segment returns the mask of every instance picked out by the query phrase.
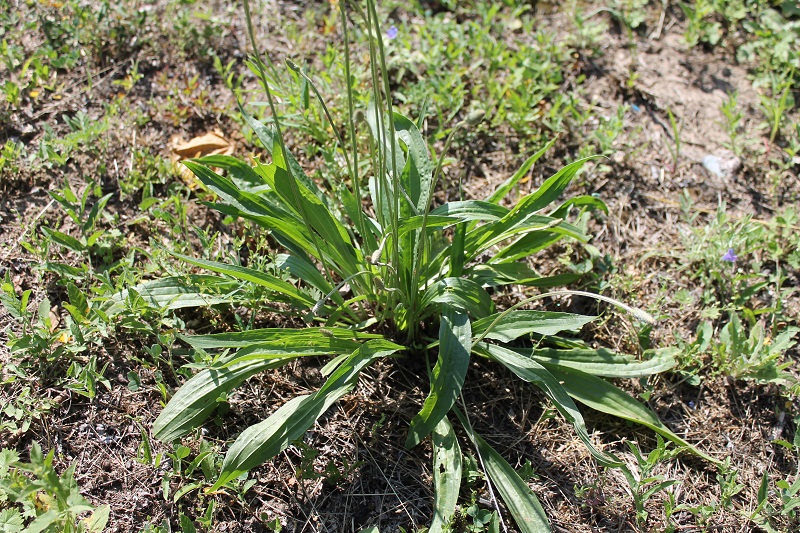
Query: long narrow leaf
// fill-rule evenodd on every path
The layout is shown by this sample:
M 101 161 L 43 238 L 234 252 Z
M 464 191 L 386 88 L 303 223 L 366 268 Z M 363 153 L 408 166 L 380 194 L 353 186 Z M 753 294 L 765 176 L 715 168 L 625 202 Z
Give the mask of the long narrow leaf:
M 317 341 L 328 341 L 332 338 L 341 341 L 351 342 L 382 338 L 377 334 L 358 332 L 343 328 L 331 327 L 323 330 L 318 328 L 295 329 L 279 328 L 265 328 L 240 332 L 232 332 L 204 335 L 182 336 L 179 337 L 196 349 L 207 350 L 225 348 L 243 348 L 257 344 L 274 343 L 286 347 L 301 347 L 305 343 Z M 358 346 L 351 345 L 347 352 L 355 350 Z
M 407 165 L 408 171 L 404 173 L 401 183 L 411 200 L 417 213 L 421 213 L 427 209 L 430 203 L 432 190 L 431 184 L 433 171 L 433 166 L 431 162 L 427 144 L 414 123 L 399 113 L 394 113 L 394 127 L 396 136 L 406 145 L 408 157 Z
M 212 271 L 230 276 L 243 281 L 248 281 L 264 287 L 281 295 L 290 302 L 298 306 L 312 307 L 317 301 L 309 295 L 299 290 L 292 284 L 258 270 L 245 267 L 201 259 L 176 253 L 171 254 L 183 261 Z
M 471 430 L 471 426 L 460 411 L 456 407 L 455 411 L 470 440 L 476 448 L 483 462 L 486 472 L 522 533 L 547 533 L 551 531 L 545 512 L 536 496 L 527 484 L 517 473 L 506 460 L 479 435 Z
M 577 274 L 567 273 L 544 277 L 526 265 L 515 262 L 494 264 L 480 264 L 467 269 L 471 278 L 482 285 L 499 286 L 510 284 L 532 286 L 545 288 L 566 286 L 578 280 L 581 276 Z
M 507 180 L 488 198 L 488 202 L 496 204 L 500 202 L 524 176 L 528 173 L 535 162 L 543 156 L 546 152 L 556 141 L 555 138 L 550 141 L 541 149 L 526 160 L 518 170 Z
M 672 348 L 666 348 L 655 350 L 647 350 L 643 355 L 643 360 L 638 361 L 630 356 L 618 354 L 605 349 L 579 349 L 567 350 L 545 349 L 515 349 L 518 353 L 530 357 L 547 366 L 554 366 L 574 368 L 593 375 L 610 378 L 638 378 L 663 372 L 673 368 L 677 362 L 675 358 L 678 349 Z
M 477 336 L 482 334 L 491 325 L 491 330 L 486 334 L 485 338 L 506 342 L 512 341 L 524 335 L 535 333 L 542 335 L 555 335 L 563 331 L 574 331 L 579 330 L 586 324 L 596 319 L 597 317 L 570 313 L 528 310 L 518 310 L 503 314 L 499 313 L 477 320 L 473 325 L 473 335 Z
M 461 221 L 496 221 L 501 219 L 510 212 L 507 208 L 488 202 L 472 200 L 448 202 L 430 211 L 430 216 L 443 216 L 456 217 Z
M 353 387 L 362 369 L 380 357 L 386 356 L 403 349 L 399 345 L 383 340 L 373 340 L 365 343 L 334 371 L 323 386 L 314 394 L 295 397 L 281 407 L 265 420 L 248 428 L 239 436 L 226 454 L 219 479 L 210 490 L 214 491 L 244 473 L 277 455 L 291 443 L 301 437 L 330 406 Z
M 235 388 L 248 378 L 262 371 L 279 367 L 295 359 L 292 355 L 279 359 L 236 362 L 224 368 L 214 368 L 202 370 L 190 379 L 180 388 L 162 411 L 154 423 L 153 430 L 154 437 L 165 442 L 171 441 L 184 435 L 202 423 L 218 405 L 217 401 L 220 395 Z
M 233 302 L 237 300 L 233 295 L 240 290 L 238 282 L 216 276 L 206 275 L 182 276 L 167 277 L 141 283 L 133 287 L 115 294 L 99 307 L 106 315 L 113 316 L 125 310 L 127 301 L 134 296 L 141 298 L 144 303 L 151 306 L 171 310 L 183 308 L 207 306 Z
M 567 393 L 576 400 L 585 405 L 601 412 L 643 425 L 655 431 L 680 446 L 684 446 L 697 455 L 715 464 L 720 462 L 696 448 L 667 428 L 652 411 L 640 403 L 628 394 L 603 379 L 572 368 L 545 364 L 545 366 L 562 384 Z
M 461 451 L 455 433 L 449 421 L 446 416 L 437 424 L 432 433 L 433 451 L 434 451 L 433 466 L 434 503 L 433 507 L 434 515 L 428 533 L 443 533 L 452 520 L 454 515 L 460 489 L 462 473 Z
M 431 376 L 431 389 L 421 411 L 412 419 L 407 439 L 405 443 L 406 448 L 412 448 L 421 442 L 446 415 L 454 404 L 462 388 L 468 367 L 471 348 L 471 328 L 467 313 L 450 304 L 443 304 L 439 336 L 439 356 Z
M 537 386 L 545 393 L 559 412 L 573 427 L 577 435 L 586 446 L 598 462 L 607 466 L 617 466 L 621 464 L 616 457 L 604 453 L 597 449 L 591 441 L 585 426 L 584 420 L 581 414 L 563 386 L 548 369 L 531 359 L 525 357 L 508 348 L 490 344 L 480 343 L 475 346 L 476 352 L 486 355 L 504 365 L 520 378 Z

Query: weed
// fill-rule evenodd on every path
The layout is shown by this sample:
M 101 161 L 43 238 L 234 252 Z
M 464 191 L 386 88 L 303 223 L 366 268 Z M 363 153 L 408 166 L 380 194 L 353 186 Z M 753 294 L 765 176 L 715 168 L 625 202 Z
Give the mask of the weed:
M 648 513 L 645 509 L 645 503 L 656 494 L 666 489 L 679 481 L 667 479 L 659 475 L 652 475 L 653 470 L 660 462 L 669 460 L 676 456 L 680 450 L 668 449 L 669 442 L 665 442 L 661 436 L 657 434 L 657 447 L 645 456 L 636 443 L 628 442 L 628 445 L 636 460 L 635 470 L 626 467 L 622 469 L 629 486 L 634 501 L 636 521 L 640 528 L 644 528 L 648 518 Z
M 16 451 L 4 449 L 0 453 L 0 501 L 11 502 L 12 506 L 2 511 L 4 530 L 13 533 L 25 531 L 58 531 L 66 533 L 101 532 L 109 520 L 110 508 L 107 504 L 96 509 L 81 495 L 74 477 L 74 464 L 59 476 L 52 466 L 54 450 L 44 456 L 40 446 L 34 442 L 30 450 L 30 463 L 23 463 Z M 85 518 L 78 520 L 79 515 L 90 513 Z
M 725 102 L 721 105 L 720 109 L 724 118 L 724 126 L 729 138 L 728 148 L 738 156 L 743 155 L 743 148 L 740 137 L 740 133 L 741 121 L 743 117 L 743 113 L 738 106 L 738 93 L 734 92 L 729 94 Z
M 523 528 L 548 526 L 539 501 L 519 474 L 475 431 L 465 413 L 456 406 L 472 355 L 505 366 L 521 379 L 542 388 L 598 462 L 620 468 L 620 459 L 594 448 L 573 398 L 590 407 L 646 425 L 682 447 L 692 447 L 665 427 L 648 409 L 602 377 L 642 377 L 669 368 L 675 363 L 668 351 L 646 352 L 642 362 L 561 337 L 594 319 L 588 316 L 522 309 L 540 299 L 565 295 L 590 297 L 612 304 L 642 321 L 652 322 L 648 314 L 604 296 L 567 290 L 535 294 L 499 313 L 485 286 L 523 285 L 552 288 L 565 278 L 544 278 L 520 261 L 567 237 L 576 244 L 587 240 L 581 227 L 565 222 L 575 208 L 606 210 L 596 197 L 583 197 L 555 203 L 588 158 L 567 165 L 509 209 L 500 205 L 551 144 L 530 157 L 522 168 L 483 201 L 458 201 L 431 208 L 444 157 L 434 165 L 418 124 L 393 110 L 386 52 L 374 2 L 368 1 L 364 12 L 356 8 L 356 17 L 366 27 L 372 82 L 369 104 L 362 110 L 352 88 L 348 87 L 344 129 L 339 128 L 311 77 L 294 61 L 285 62 L 300 82 L 298 102 L 310 109 L 312 93 L 334 136 L 330 153 L 341 157 L 348 181 L 328 180 L 333 191 L 321 190 L 305 173 L 283 143 L 285 123 L 277 110 L 273 66 L 263 64 L 255 43 L 247 2 L 244 9 L 254 52 L 249 66 L 260 78 L 272 116 L 270 127 L 241 112 L 272 157 L 272 162 L 248 164 L 228 156 L 212 156 L 184 163 L 219 200 L 210 205 L 228 216 L 243 218 L 270 232 L 286 251 L 267 266 L 256 268 L 173 253 L 177 259 L 217 274 L 191 277 L 195 287 L 188 287 L 185 277 L 168 277 L 138 285 L 134 294 L 152 296 L 165 307 L 193 305 L 239 297 L 248 284 L 260 286 L 267 300 L 283 304 L 282 315 L 305 321 L 306 328 L 273 328 L 180 337 L 211 361 L 176 392 L 155 422 L 154 437 L 173 442 L 204 422 L 227 393 L 250 376 L 307 356 L 331 356 L 321 372 L 328 378 L 317 392 L 292 398 L 265 420 L 244 430 L 229 449 L 211 491 L 225 487 L 298 440 L 331 405 L 355 386 L 361 372 L 380 358 L 436 360 L 428 369 L 431 392 L 410 424 L 405 446 L 412 449 L 430 435 L 434 451 L 435 520 L 430 529 L 441 530 L 455 514 L 461 480 L 461 451 L 448 415 L 453 412 L 475 450 L 491 492 L 507 503 L 512 517 Z M 519 65 L 511 79 L 534 79 L 546 86 L 556 70 L 533 62 Z M 473 113 L 460 120 L 444 139 L 444 154 L 459 131 L 476 127 L 484 113 Z M 496 529 L 492 518 L 471 506 L 466 510 L 475 525 Z M 346 80 L 350 77 L 349 23 L 342 10 Z M 566 100 L 553 99 L 552 119 L 562 116 Z M 175 465 L 189 454 L 178 444 L 172 458 Z M 554 46 L 551 36 L 536 34 L 544 50 Z M 369 134 L 367 150 L 358 148 L 361 128 Z M 516 340 L 535 339 L 536 348 L 517 348 Z M 366 177 L 358 161 L 371 162 Z M 490 22 L 497 12 L 494 7 L 483 15 Z M 227 177 L 211 169 L 226 170 Z
M 791 90 L 794 84 L 795 69 L 790 72 L 782 75 L 770 74 L 770 79 L 772 91 L 770 95 L 759 95 L 762 110 L 767 120 L 767 126 L 769 130 L 769 144 L 773 144 L 779 132 L 787 110 L 794 107 L 794 100 Z
M 668 149 L 672 158 L 672 171 L 677 173 L 678 165 L 680 160 L 682 144 L 682 140 L 683 122 L 676 119 L 671 109 L 667 108 L 667 112 L 671 129 L 671 139 L 672 143 L 665 143 Z

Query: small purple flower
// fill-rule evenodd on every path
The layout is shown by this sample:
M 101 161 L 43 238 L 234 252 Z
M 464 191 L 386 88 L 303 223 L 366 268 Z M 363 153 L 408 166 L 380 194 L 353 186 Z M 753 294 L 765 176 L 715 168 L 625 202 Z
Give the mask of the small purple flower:
M 386 31 L 386 35 L 388 39 L 392 40 L 396 38 L 398 36 L 399 32 L 398 28 L 397 27 L 393 25 Z
M 734 248 L 729 248 L 727 252 L 725 253 L 721 259 L 723 261 L 733 263 L 737 261 L 738 257 L 734 252 Z

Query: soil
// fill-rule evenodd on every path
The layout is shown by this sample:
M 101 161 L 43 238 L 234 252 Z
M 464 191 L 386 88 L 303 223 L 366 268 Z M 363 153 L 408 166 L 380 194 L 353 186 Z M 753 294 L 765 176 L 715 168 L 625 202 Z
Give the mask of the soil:
M 385 362 L 367 370 L 358 387 L 326 413 L 299 443 L 250 474 L 255 483 L 245 494 L 191 490 L 176 502 L 173 495 L 188 481 L 171 473 L 170 446 L 148 438 L 155 460 L 143 461 L 142 443 L 163 405 L 156 372 L 173 388 L 184 379 L 149 361 L 145 350 L 154 340 L 119 333 L 94 348 L 111 388 L 100 385 L 92 400 L 55 385 L 56 377 L 12 380 L 4 369 L 0 403 L 10 402 L 27 387 L 51 407 L 24 432 L 0 432 L 1 445 L 25 452 L 33 440 L 55 451 L 58 469 L 76 464 L 76 479 L 85 497 L 95 504 L 111 504 L 112 515 L 107 532 L 133 532 L 164 521 L 179 529 L 179 512 L 200 519 L 213 502 L 214 532 L 265 531 L 276 517 L 286 532 L 353 531 L 375 524 L 384 532 L 425 527 L 432 513 L 431 452 L 428 442 L 410 451 L 402 447 L 408 425 L 425 396 L 415 376 L 399 363 Z M 609 217 L 595 225 L 593 245 L 610 256 L 630 281 L 616 296 L 637 301 L 643 309 L 663 308 L 662 289 L 666 272 L 679 266 L 664 252 L 679 246 L 686 228 L 678 198 L 687 190 L 703 221 L 724 201 L 731 217 L 767 218 L 783 207 L 797 204 L 800 181 L 791 171 L 777 186 L 761 170 L 767 157 L 733 162 L 728 173 L 719 177 L 702 166 L 707 154 L 731 159 L 719 108 L 730 93 L 737 90 L 746 130 L 758 126 L 758 93 L 730 47 L 690 48 L 684 44 L 680 9 L 670 8 L 662 22 L 630 35 L 611 29 L 603 36 L 601 54 L 579 61 L 576 73 L 588 76 L 586 102 L 614 114 L 620 105 L 629 105 L 616 156 L 591 167 L 571 191 L 600 195 L 609 206 Z M 170 161 L 173 137 L 188 140 L 216 130 L 235 144 L 238 156 L 258 151 L 239 133 L 244 129 L 226 114 L 236 99 L 207 59 L 159 38 L 157 28 L 149 29 L 149 44 L 121 46 L 113 57 L 95 57 L 95 82 L 87 90 L 83 71 L 70 72 L 57 98 L 30 99 L 0 127 L 0 143 L 13 138 L 35 152 L 47 125 L 59 136 L 69 131 L 60 116 L 81 111 L 98 120 L 114 100 L 120 107 L 99 151 L 77 151 L 64 168 L 27 164 L 0 180 L 0 271 L 19 293 L 32 288 L 34 305 L 48 296 L 55 320 L 64 317 L 65 290 L 54 275 L 37 269 L 40 258 L 20 246 L 23 241 L 35 243 L 42 224 L 68 232 L 75 227 L 47 193 L 67 182 L 82 192 L 90 175 L 105 192 L 113 193 L 104 227 L 122 230 L 126 246 L 144 248 L 174 238 L 168 222 L 139 223 L 142 190 L 122 191 L 119 184 L 141 161 L 142 149 Z M 652 474 L 679 481 L 673 497 L 686 508 L 672 516 L 681 531 L 752 531 L 749 520 L 764 472 L 774 481 L 795 475 L 796 457 L 773 441 L 794 438 L 790 413 L 798 411 L 777 389 L 712 377 L 693 387 L 679 375 L 665 374 L 649 384 L 649 405 L 672 430 L 714 457 L 731 460 L 743 489 L 732 497 L 732 505 L 701 523 L 689 510 L 719 500 L 719 482 L 714 467 L 688 454 L 659 465 Z M 570 429 L 535 388 L 519 386 L 505 371 L 478 361 L 471 366 L 464 395 L 465 408 L 475 427 L 515 468 L 532 465 L 531 487 L 543 503 L 555 531 L 638 531 L 628 485 L 620 472 L 599 467 Z M 323 380 L 315 363 L 299 363 L 250 380 L 229 398 L 229 410 L 182 442 L 196 454 L 202 441 L 221 447 L 252 422 L 263 419 L 284 401 L 317 388 Z M 503 143 L 520 144 L 511 136 L 458 147 L 445 181 L 462 186 L 469 196 L 478 198 L 513 173 L 527 154 L 508 153 Z M 593 441 L 634 463 L 627 441 L 649 450 L 656 444 L 653 433 L 589 411 L 584 413 Z M 245 34 L 242 14 L 214 1 L 207 10 L 226 20 L 207 44 L 244 73 Z M 327 40 L 319 27 L 324 5 L 272 1 L 259 17 L 259 30 L 275 26 L 279 16 L 292 18 L 309 32 L 319 32 L 314 52 L 323 52 Z M 671 314 L 670 308 L 650 335 L 656 346 L 693 338 L 698 313 Z M 552 155 L 537 165 L 529 184 L 532 188 L 576 154 L 585 128 L 579 125 L 562 137 Z M 613 317 L 590 332 L 595 343 L 623 350 L 637 350 L 636 334 L 621 317 Z M 648 501 L 647 531 L 665 530 L 665 491 Z M 204 228 L 221 227 L 219 216 L 192 201 L 188 220 Z M 683 124 L 681 157 L 676 166 L 669 149 L 675 142 L 667 109 Z M 298 52 L 287 37 L 273 37 L 266 43 L 275 57 Z M 544 9 L 537 15 L 554 28 L 569 28 L 569 16 Z M 200 311 L 182 317 L 198 329 L 223 322 Z M 485 484 L 477 478 L 471 484 L 482 508 L 495 506 Z M 119 85 L 136 61 L 141 77 L 127 93 Z M 0 311 L 1 341 L 18 326 L 5 311 Z M 154 195 L 180 184 L 182 178 L 176 173 L 155 184 Z M 5 369 L 13 360 L 5 342 L 1 342 L 0 361 Z M 787 301 L 787 316 L 800 316 L 796 295 Z M 619 383 L 634 394 L 645 393 L 642 383 Z M 52 249 L 65 263 L 80 263 L 79 257 Z M 137 373 L 142 382 L 136 391 L 129 387 L 129 372 Z M 40 36 L 32 31 L 25 49 L 36 48 Z M 693 283 L 677 274 L 671 278 L 680 288 Z M 306 6 L 318 10 L 314 21 L 303 17 Z M 47 8 L 26 5 L 17 8 L 48 14 Z M 457 191 L 446 186 L 437 197 L 453 197 Z M 69 365 L 56 363 L 54 372 L 63 374 Z M 233 241 L 230 231 L 220 238 L 225 246 Z M 140 117 L 145 126 L 130 127 Z M 800 353 L 787 354 L 795 364 Z M 777 524 L 789 531 L 789 520 Z

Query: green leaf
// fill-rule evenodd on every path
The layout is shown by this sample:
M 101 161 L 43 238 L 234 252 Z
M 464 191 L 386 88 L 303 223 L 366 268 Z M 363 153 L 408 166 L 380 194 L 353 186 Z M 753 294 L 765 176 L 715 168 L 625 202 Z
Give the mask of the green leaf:
M 562 331 L 574 331 L 579 330 L 586 324 L 596 319 L 598 317 L 567 313 L 529 310 L 516 310 L 505 314 L 499 313 L 477 320 L 473 325 L 473 335 L 478 336 L 490 328 L 485 338 L 506 342 L 514 340 L 524 335 L 535 333 L 542 335 L 555 335 Z
M 215 167 L 227 170 L 232 179 L 238 188 L 248 192 L 255 193 L 269 189 L 264 179 L 247 164 L 236 157 L 225 155 L 209 155 L 195 160 L 207 167 L 213 168 Z
M 653 412 L 625 392 L 601 378 L 589 374 L 573 368 L 545 364 L 545 366 L 562 385 L 569 395 L 581 403 L 598 411 L 643 425 L 655 431 L 664 437 L 680 446 L 684 446 L 697 455 L 718 466 L 721 462 L 702 452 L 675 434 L 664 425 Z
M 311 343 L 318 345 L 322 342 L 345 341 L 353 343 L 366 340 L 383 338 L 380 334 L 365 333 L 337 327 L 331 327 L 324 330 L 317 328 L 294 329 L 280 328 L 267 328 L 238 332 L 231 332 L 203 335 L 180 335 L 180 338 L 196 349 L 207 350 L 225 348 L 243 348 L 255 345 L 262 345 L 273 342 L 277 347 L 288 348 L 301 348 Z M 349 354 L 359 346 L 347 344 L 345 349 Z
M 115 294 L 101 306 L 102 311 L 111 316 L 115 315 L 125 310 L 129 297 L 135 295 L 139 297 L 147 304 L 154 307 L 172 310 L 181 308 L 206 306 L 233 302 L 237 300 L 233 295 L 240 290 L 239 282 L 209 275 L 191 275 L 167 277 L 145 282 Z
M 71 236 L 56 230 L 53 230 L 47 227 L 42 227 L 41 230 L 54 242 L 64 247 L 77 253 L 81 253 L 86 251 L 86 246 L 77 239 Z
M 431 390 L 423 405 L 422 410 L 412 419 L 405 447 L 412 448 L 421 442 L 446 415 L 454 404 L 462 388 L 468 367 L 471 348 L 471 328 L 467 313 L 449 304 L 443 304 L 439 335 L 439 353 L 437 362 L 431 374 Z
M 176 253 L 169 252 L 175 257 L 183 261 L 212 271 L 230 276 L 243 281 L 248 281 L 257 285 L 262 286 L 283 296 L 291 303 L 298 306 L 312 307 L 317 301 L 311 296 L 299 290 L 295 286 L 288 282 L 255 269 L 213 261 L 204 260 Z
M 338 265 L 343 269 L 342 273 L 345 277 L 356 273 L 359 269 L 356 263 L 360 258 L 354 248 L 349 235 L 344 227 L 334 216 L 325 204 L 300 182 L 294 181 L 294 177 L 286 170 L 275 164 L 261 167 L 265 170 L 265 177 L 272 188 L 302 221 L 306 224 L 310 231 L 317 233 L 325 244 L 328 252 Z
M 580 242 L 587 242 L 589 238 L 577 228 L 569 224 L 563 222 L 546 230 L 542 231 L 524 226 L 514 228 L 510 233 L 514 235 L 524 232 L 524 235 L 512 243 L 500 249 L 490 260 L 493 263 L 511 262 L 528 257 L 550 247 L 564 237 L 571 237 Z
M 56 524 L 59 520 L 59 516 L 57 512 L 53 510 L 50 510 L 42 514 L 38 515 L 36 519 L 28 525 L 24 531 L 26 533 L 39 533 L 50 528 L 51 525 Z
M 520 354 L 506 347 L 484 343 L 480 343 L 474 346 L 475 352 L 489 357 L 505 366 L 520 378 L 535 385 L 545 393 L 559 412 L 574 428 L 579 438 L 587 447 L 597 461 L 606 466 L 617 466 L 621 464 L 617 458 L 612 455 L 606 454 L 596 448 L 589 437 L 582 415 L 558 379 L 546 368 L 535 361 Z
M 427 144 L 414 123 L 402 115 L 394 112 L 394 126 L 396 137 L 406 145 L 408 157 L 401 180 L 401 185 L 406 191 L 414 206 L 416 212 L 421 213 L 428 209 L 431 199 L 432 189 L 431 185 L 433 169 Z
M 506 262 L 497 264 L 478 264 L 466 270 L 470 278 L 482 285 L 497 286 L 512 284 L 548 288 L 566 286 L 582 278 L 579 274 L 566 273 L 546 277 L 542 277 L 539 273 L 522 263 L 514 262 Z
M 23 531 L 24 525 L 24 521 L 22 516 L 18 510 L 13 508 L 0 510 L 0 530 L 4 533 L 18 533 Z
M 451 226 L 459 222 L 459 218 L 446 216 L 437 216 L 429 215 L 427 218 L 421 215 L 414 215 L 409 217 L 405 217 L 399 220 L 398 225 L 398 233 L 401 237 L 411 231 L 416 230 L 421 228 L 424 222 L 427 230 L 439 229 Z
M 519 353 L 532 358 L 547 366 L 570 367 L 593 375 L 611 378 L 637 378 L 663 372 L 673 368 L 676 364 L 675 356 L 679 350 L 672 348 L 645 351 L 642 360 L 638 361 L 630 356 L 618 354 L 603 348 L 595 350 L 587 349 L 559 350 L 555 349 L 514 349 Z
M 92 514 L 84 520 L 87 529 L 86 531 L 90 533 L 98 533 L 104 530 L 108 522 L 110 515 L 110 505 L 103 505 L 92 512 Z
M 80 315 L 81 319 L 88 317 L 90 310 L 89 304 L 84 294 L 77 286 L 70 282 L 67 282 L 67 289 L 69 300 L 75 311 Z M 79 319 L 73 313 L 73 318 Z
M 456 217 L 460 221 L 496 221 L 501 219 L 510 212 L 507 208 L 488 202 L 472 200 L 460 201 L 449 202 L 438 207 L 430 211 L 430 216 L 439 216 Z
M 499 221 L 478 228 L 468 234 L 467 250 L 474 256 L 494 244 L 517 234 L 535 231 L 539 231 L 559 225 L 560 218 L 542 216 L 536 214 L 556 200 L 561 194 L 581 167 L 588 161 L 595 158 L 591 157 L 578 160 L 562 168 L 555 174 L 549 178 L 534 192 L 522 198 L 512 210 Z M 582 233 L 575 228 L 570 228 L 568 233 Z
M 217 406 L 217 398 L 236 387 L 248 378 L 262 371 L 279 367 L 295 359 L 295 357 L 289 356 L 280 359 L 262 360 L 251 360 L 235 362 L 224 368 L 213 368 L 202 370 L 190 379 L 179 389 L 159 415 L 153 426 L 153 437 L 166 442 L 171 441 L 184 435 L 202 423 Z
M 279 145 L 277 135 L 273 128 L 265 125 L 252 117 L 240 106 L 239 108 L 248 124 L 253 130 L 266 149 L 271 153 L 273 152 L 273 147 Z M 290 152 L 286 150 L 285 157 L 292 174 L 296 179 L 303 183 L 308 190 L 312 192 L 328 207 L 328 199 L 326 194 L 322 191 L 316 185 L 305 173 L 301 166 Z
M 444 417 L 435 427 L 432 433 L 433 453 L 433 475 L 434 497 L 433 509 L 434 515 L 428 533 L 443 533 L 446 527 L 451 524 L 457 503 L 462 476 L 461 451 L 454 431 L 448 419 Z
M 456 407 L 455 411 L 467 435 L 476 448 L 491 481 L 494 485 L 522 533 L 550 533 L 550 527 L 545 513 L 537 497 L 526 483 L 503 457 L 476 433 L 472 430 L 471 426 L 462 413 Z
M 283 254 L 279 254 L 276 258 L 274 263 L 277 268 L 288 271 L 293 276 L 319 290 L 324 294 L 328 294 L 332 289 L 330 284 L 314 265 L 306 260 L 295 255 Z
M 435 303 L 448 304 L 466 310 L 474 317 L 482 317 L 491 313 L 495 304 L 485 289 L 470 279 L 450 277 L 439 280 L 428 288 L 423 295 L 420 304 L 423 309 L 428 307 Z
M 496 204 L 500 202 L 522 178 L 526 175 L 537 160 L 541 158 L 552 145 L 556 142 L 556 137 L 550 141 L 541 149 L 526 160 L 513 176 L 504 182 L 486 201 Z
M 294 441 L 301 437 L 330 406 L 353 387 L 362 369 L 377 359 L 401 350 L 402 346 L 383 340 L 373 340 L 365 343 L 337 368 L 322 387 L 314 394 L 295 397 L 283 405 L 265 420 L 244 430 L 231 447 L 225 457 L 220 476 L 210 491 L 216 490 L 237 477 L 277 455 Z

